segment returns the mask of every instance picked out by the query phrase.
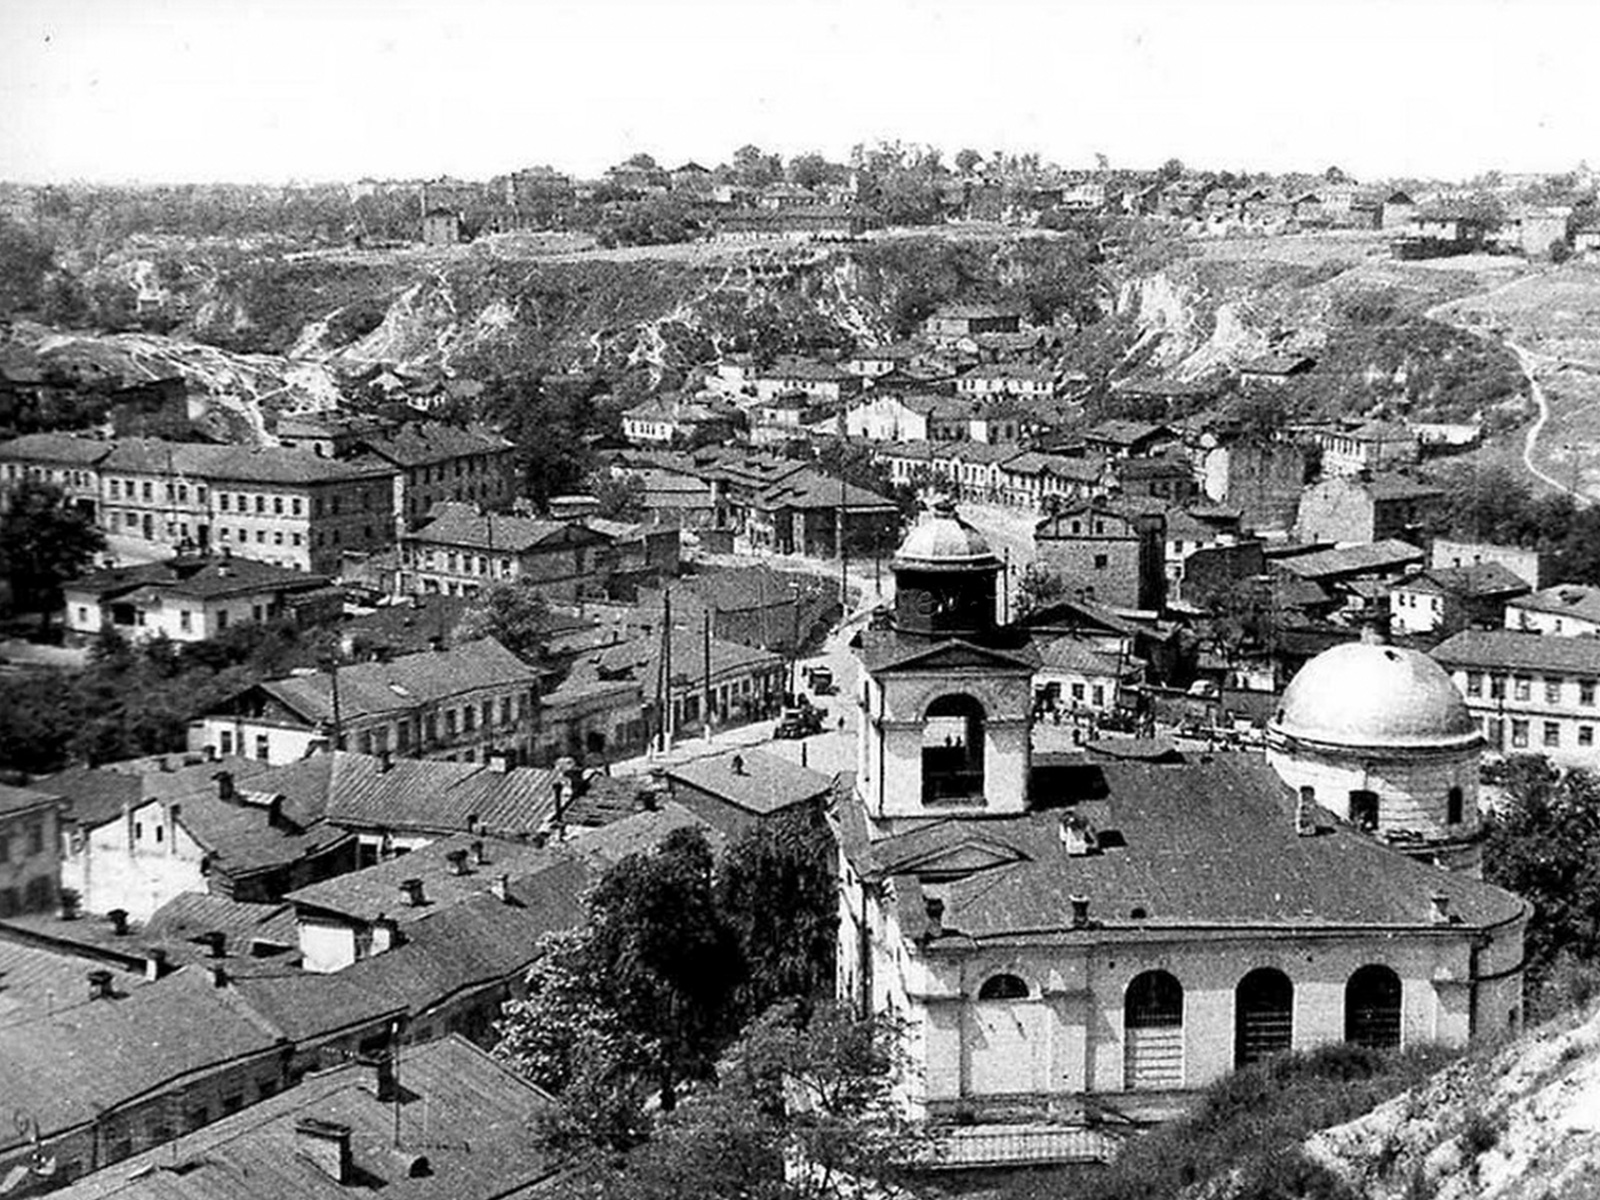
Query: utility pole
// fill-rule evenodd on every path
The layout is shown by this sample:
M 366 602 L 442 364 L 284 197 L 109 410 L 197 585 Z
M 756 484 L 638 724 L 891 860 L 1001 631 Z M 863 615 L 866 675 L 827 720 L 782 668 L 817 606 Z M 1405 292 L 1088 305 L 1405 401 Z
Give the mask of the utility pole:
M 674 713 L 672 691 L 673 686 L 672 663 L 672 622 L 670 587 L 663 590 L 662 665 L 665 695 L 663 717 L 663 753 L 670 752 L 674 730 Z
M 703 681 L 703 719 L 705 735 L 708 741 L 712 738 L 712 654 L 711 611 L 708 604 L 703 613 L 703 648 L 704 658 Z

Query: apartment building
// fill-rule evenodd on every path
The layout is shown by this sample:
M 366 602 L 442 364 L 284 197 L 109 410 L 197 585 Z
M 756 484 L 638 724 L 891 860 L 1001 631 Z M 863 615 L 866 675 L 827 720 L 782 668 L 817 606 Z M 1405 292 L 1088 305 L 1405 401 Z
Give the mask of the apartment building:
M 1510 630 L 1466 630 L 1450 638 L 1433 650 L 1433 657 L 1448 671 L 1480 726 L 1491 751 L 1507 754 L 1542 754 L 1561 767 L 1600 768 L 1600 746 L 1595 735 L 1600 723 L 1600 639 L 1549 636 Z
M 403 594 L 473 595 L 487 585 L 510 582 L 531 584 L 548 597 L 570 599 L 604 584 L 614 558 L 611 539 L 581 523 L 496 515 L 467 504 L 449 503 L 437 506 L 433 519 L 401 538 L 398 589 Z

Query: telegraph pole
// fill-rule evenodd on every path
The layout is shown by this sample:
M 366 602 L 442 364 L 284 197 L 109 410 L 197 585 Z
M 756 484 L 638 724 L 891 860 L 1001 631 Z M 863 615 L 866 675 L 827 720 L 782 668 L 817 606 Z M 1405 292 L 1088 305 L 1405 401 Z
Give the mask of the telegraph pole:
M 672 621 L 670 587 L 663 590 L 662 663 L 664 687 L 663 736 L 663 753 L 670 752 L 674 729 L 674 716 L 672 692 Z
M 708 741 L 712 738 L 712 653 L 711 611 L 708 604 L 703 613 L 703 648 L 704 658 L 703 681 L 703 719 L 705 735 Z

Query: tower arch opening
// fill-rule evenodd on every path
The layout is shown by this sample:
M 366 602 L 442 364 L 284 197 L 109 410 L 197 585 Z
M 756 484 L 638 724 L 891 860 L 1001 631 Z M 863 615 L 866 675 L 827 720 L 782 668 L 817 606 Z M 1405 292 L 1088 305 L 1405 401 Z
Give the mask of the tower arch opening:
M 932 805 L 982 800 L 985 795 L 984 750 L 986 715 L 983 705 L 969 694 L 953 694 L 939 697 L 928 706 L 923 719 L 921 756 L 923 804 Z

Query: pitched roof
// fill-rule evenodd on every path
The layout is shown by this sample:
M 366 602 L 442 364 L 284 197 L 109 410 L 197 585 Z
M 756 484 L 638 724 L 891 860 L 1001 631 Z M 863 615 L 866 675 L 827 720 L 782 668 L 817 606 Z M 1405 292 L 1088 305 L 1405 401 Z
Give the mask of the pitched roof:
M 1087 430 L 1084 435 L 1086 440 L 1103 442 L 1111 445 L 1129 446 L 1164 435 L 1171 436 L 1173 431 L 1165 425 L 1124 419 L 1110 419 L 1099 423 Z
M 1553 614 L 1558 616 L 1569 615 L 1584 620 L 1600 622 L 1600 587 L 1582 584 L 1564 583 L 1539 590 L 1513 600 L 1511 604 L 1515 608 Z
M 1453 636 L 1432 650 L 1433 657 L 1447 667 L 1455 666 L 1507 670 L 1519 669 L 1600 675 L 1600 639 L 1585 637 L 1562 637 L 1510 630 L 1467 630 Z
M 481 689 L 514 685 L 534 686 L 539 674 L 493 638 L 483 638 L 450 648 L 405 655 L 386 662 L 370 662 L 344 667 L 338 671 L 340 714 L 343 720 L 396 711 Z M 320 671 L 305 675 L 282 678 L 259 685 L 268 693 L 310 722 L 333 720 L 333 675 Z
M 85 828 L 96 827 L 119 815 L 125 805 L 135 805 L 149 799 L 180 800 L 193 793 L 217 790 L 216 775 L 223 770 L 231 774 L 238 785 L 267 770 L 268 764 L 254 759 L 225 757 L 213 760 L 200 755 L 188 762 L 188 756 L 168 755 L 104 764 L 97 767 L 71 767 L 36 781 L 36 785 L 62 796 L 67 802 L 66 818 Z
M 661 653 L 661 638 L 657 632 L 617 643 L 602 650 L 597 663 L 604 673 L 631 673 L 636 680 L 650 681 L 655 678 Z M 715 678 L 732 671 L 753 671 L 777 666 L 782 660 L 773 652 L 712 638 L 710 645 L 710 673 Z M 675 681 L 696 682 L 706 674 L 706 654 L 703 636 L 698 630 L 674 629 L 671 638 L 671 658 Z
M 388 469 L 324 457 L 306 449 L 169 442 L 151 437 L 119 440 L 102 464 L 102 470 L 138 473 L 172 473 L 224 483 L 245 482 L 294 485 L 356 481 L 380 477 Z
M 167 1144 L 88 1176 L 59 1192 L 73 1200 L 273 1200 L 289 1196 L 313 1200 L 346 1198 L 354 1187 L 379 1191 L 392 1200 L 481 1200 L 534 1190 L 555 1177 L 557 1167 L 528 1134 L 539 1113 L 550 1105 L 549 1097 L 455 1033 L 442 1039 L 406 1048 L 399 1070 L 406 1100 L 398 1105 L 376 1097 L 369 1066 L 353 1062 L 310 1076 L 296 1086 Z M 353 1181 L 340 1183 L 300 1150 L 304 1136 L 296 1127 L 308 1119 L 349 1131 Z
M 0 442 L 0 460 L 15 461 L 36 461 L 91 468 L 109 455 L 116 446 L 113 442 L 64 433 L 46 432 L 27 434 Z
M 946 884 L 924 879 L 921 890 L 945 900 L 945 935 L 981 939 L 1055 931 L 1070 935 L 1070 896 L 1086 896 L 1099 930 L 1155 930 L 1165 927 L 1308 928 L 1432 926 L 1432 894 L 1442 890 L 1467 927 L 1497 924 L 1526 911 L 1524 901 L 1480 881 L 1415 862 L 1323 813 L 1318 836 L 1298 836 L 1293 821 L 1294 799 L 1264 760 L 1227 756 L 1178 764 L 1083 760 L 1036 764 L 1033 801 L 1036 810 L 1023 816 L 986 820 L 981 833 L 998 848 L 997 864 Z M 950 820 L 872 845 L 883 874 L 897 874 L 900 862 L 936 863 L 938 850 L 972 838 L 971 822 Z M 1068 811 L 1087 818 L 1101 839 L 1099 853 L 1070 856 L 1062 845 L 1061 820 Z M 1119 832 L 1121 844 L 1104 835 Z
M 135 564 L 96 571 L 65 583 L 63 588 L 107 598 L 147 587 L 178 595 L 205 599 L 275 590 L 311 591 L 329 585 L 329 578 L 245 558 L 214 557 L 181 557 L 154 563 Z
M 61 798 L 52 793 L 29 788 L 12 786 L 0 782 L 0 816 L 14 815 L 41 807 L 60 804 Z
M 1395 588 L 1421 592 L 1442 593 L 1471 597 L 1503 596 L 1521 594 L 1530 590 L 1527 582 L 1496 561 L 1456 567 L 1428 568 L 1408 575 L 1395 583 Z
M 666 769 L 666 778 L 710 794 L 748 812 L 764 816 L 826 796 L 833 784 L 829 777 L 753 747 L 698 758 Z
M 1041 670 L 1069 671 L 1087 675 L 1120 676 L 1126 672 L 1127 666 L 1118 655 L 1103 650 L 1075 635 L 1035 638 L 1034 644 L 1040 659 Z
M 875 493 L 807 468 L 765 489 L 756 501 L 762 508 L 837 509 L 842 505 L 848 510 L 861 509 L 896 509 L 893 502 Z
M 579 521 L 558 521 L 480 512 L 475 505 L 445 501 L 434 506 L 430 520 L 409 536 L 409 540 L 459 546 L 496 553 L 522 553 L 541 545 L 556 549 L 570 545 L 598 544 L 607 540 L 603 535 L 589 530 Z
M 446 462 L 458 458 L 500 453 L 511 449 L 513 444 L 486 426 L 476 425 L 461 426 L 442 422 L 407 422 L 396 429 L 364 435 L 362 442 L 368 451 L 403 469 Z
M 1422 550 L 1397 539 L 1385 539 L 1378 542 L 1318 551 L 1277 560 L 1283 569 L 1301 578 L 1317 580 L 1396 569 L 1410 562 L 1421 563 L 1427 557 Z

